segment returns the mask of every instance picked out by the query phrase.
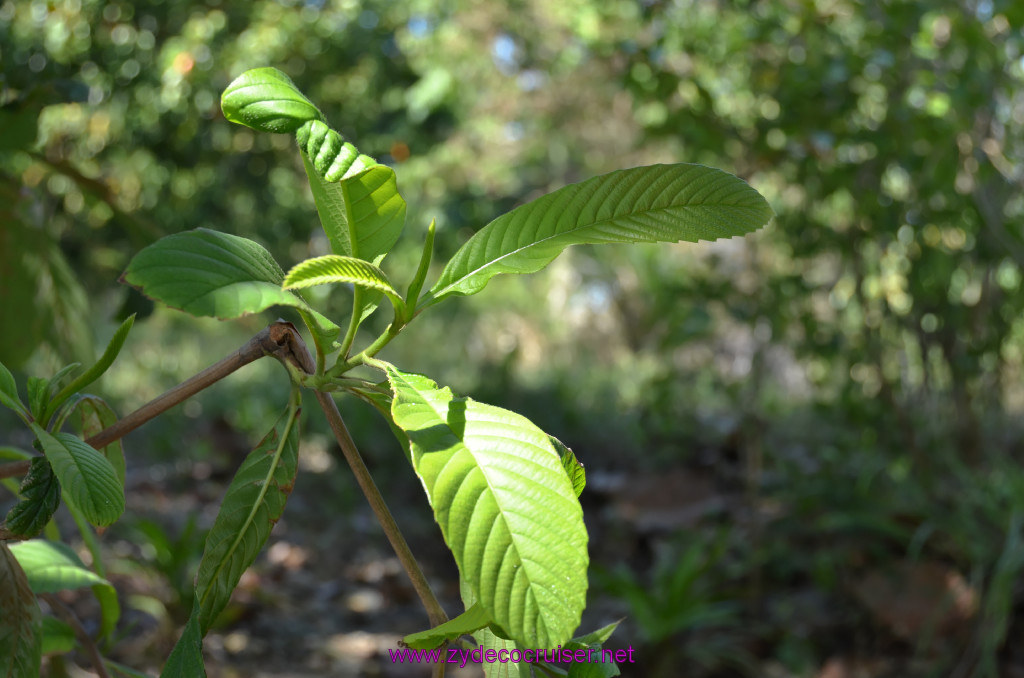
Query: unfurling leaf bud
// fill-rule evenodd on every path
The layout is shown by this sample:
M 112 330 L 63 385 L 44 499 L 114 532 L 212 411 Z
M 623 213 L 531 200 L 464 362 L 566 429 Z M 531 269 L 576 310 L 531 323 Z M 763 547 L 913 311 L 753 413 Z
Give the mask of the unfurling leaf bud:
M 221 102 L 223 113 L 228 120 L 262 132 L 287 133 L 296 131 L 305 123 L 312 120 L 323 120 L 323 115 L 298 89 L 288 76 L 276 68 L 266 67 L 246 71 L 232 82 L 223 92 Z

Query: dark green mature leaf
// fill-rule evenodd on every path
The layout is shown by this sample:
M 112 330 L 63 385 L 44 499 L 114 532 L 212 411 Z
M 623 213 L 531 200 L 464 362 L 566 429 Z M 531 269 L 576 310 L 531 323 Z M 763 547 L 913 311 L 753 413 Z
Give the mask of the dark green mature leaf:
M 431 649 L 436 648 L 448 641 L 456 639 L 463 635 L 471 633 L 488 625 L 491 621 L 490 616 L 484 608 L 477 604 L 456 617 L 436 627 L 423 631 L 407 635 L 403 638 L 403 642 L 411 649 Z
M 266 249 L 251 240 L 202 228 L 165 237 L 139 252 L 132 260 L 121 280 L 136 287 L 147 296 L 196 316 L 209 316 L 228 319 L 262 311 L 273 305 L 285 305 L 314 313 L 300 296 L 280 288 L 285 275 Z M 339 327 L 315 313 L 323 328 L 337 336 Z
M 564 187 L 502 215 L 480 230 L 452 257 L 423 303 L 429 305 L 454 294 L 467 295 L 481 291 L 491 277 L 503 273 L 530 273 L 542 269 L 569 245 L 632 242 L 665 242 L 709 240 L 747 234 L 765 225 L 774 214 L 765 199 L 745 182 L 725 172 L 700 165 L 680 164 L 647 166 L 616 171 Z
M 327 255 L 303 261 L 293 267 L 286 276 L 282 286 L 286 289 L 300 289 L 318 285 L 334 283 L 349 283 L 380 292 L 388 296 L 398 313 L 404 310 L 404 301 L 380 268 L 362 259 L 338 255 Z
M 448 388 L 441 389 L 426 377 L 401 372 L 383 363 L 394 392 L 391 416 L 410 439 L 414 469 L 422 481 L 444 537 L 463 575 L 492 619 L 525 647 L 553 647 L 566 641 L 579 624 L 587 591 L 587 535 L 579 502 L 548 436 L 521 415 L 465 398 L 455 398 Z
M 205 667 L 202 654 L 203 633 L 200 620 L 200 606 L 197 598 L 193 604 L 192 611 L 180 638 L 174 647 L 159 678 L 206 678 Z
M 21 501 L 11 508 L 6 517 L 5 526 L 14 534 L 24 537 L 31 537 L 40 533 L 45 527 L 60 504 L 61 488 L 49 462 L 45 457 L 37 457 L 32 460 L 28 472 L 23 479 L 20 487 Z
M 246 569 L 251 565 L 268 538 L 272 528 L 282 514 L 296 477 L 298 450 L 298 395 L 293 403 L 268 434 L 247 457 L 232 480 L 207 539 L 196 582 L 199 628 L 203 636 L 228 602 L 232 592 Z
M 5 543 L 0 541 L 0 628 L 0 678 L 36 678 L 40 675 L 41 653 L 40 612 L 36 598 L 29 586 L 23 570 Z
M 61 485 L 65 501 L 77 508 L 90 523 L 100 527 L 110 525 L 120 517 L 125 507 L 124 488 L 119 482 L 116 471 L 106 457 L 77 437 L 66 433 L 52 435 L 36 424 L 31 425 Z
M 306 122 L 323 119 L 323 115 L 298 89 L 286 74 L 276 68 L 264 67 L 246 71 L 230 83 L 222 94 L 221 105 L 226 119 L 259 131 L 282 133 L 294 132 Z
M 113 363 L 120 351 L 134 323 L 135 314 L 131 314 L 114 333 L 103 354 L 98 361 L 87 370 L 59 391 L 53 398 L 47 407 L 45 420 L 47 421 L 62 403 L 73 394 L 83 389 L 100 377 Z M 56 382 L 56 377 L 52 382 Z

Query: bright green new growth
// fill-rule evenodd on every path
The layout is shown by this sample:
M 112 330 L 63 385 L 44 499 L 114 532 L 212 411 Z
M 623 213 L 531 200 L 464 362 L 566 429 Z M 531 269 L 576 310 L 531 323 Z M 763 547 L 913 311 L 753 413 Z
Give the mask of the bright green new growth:
M 275 68 L 250 69 L 229 84 L 222 96 L 222 109 L 226 119 L 264 132 L 294 132 L 308 121 L 322 119 L 322 114 L 308 99 L 299 92 L 287 75 Z

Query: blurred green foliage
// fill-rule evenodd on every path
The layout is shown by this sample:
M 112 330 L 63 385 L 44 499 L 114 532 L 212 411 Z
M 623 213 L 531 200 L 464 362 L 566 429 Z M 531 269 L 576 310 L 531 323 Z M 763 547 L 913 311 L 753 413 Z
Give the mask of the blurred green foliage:
M 115 282 L 131 255 L 163 234 L 205 225 L 259 240 L 286 266 L 326 250 L 298 156 L 287 136 L 257 135 L 223 120 L 218 106 L 221 89 L 244 69 L 271 64 L 286 71 L 358 149 L 394 166 L 410 209 L 405 241 L 386 267 L 399 286 L 409 281 L 428 219 L 438 218 L 438 262 L 500 212 L 541 192 L 612 169 L 655 162 L 699 162 L 736 172 L 769 197 L 779 217 L 758 236 L 718 244 L 574 249 L 535 277 L 493 281 L 486 301 L 448 302 L 415 323 L 385 357 L 436 375 L 454 389 L 522 412 L 573 446 L 590 468 L 631 469 L 705 463 L 709 449 L 724 483 L 739 486 L 753 510 L 769 501 L 779 517 L 734 527 L 737 538 L 750 538 L 748 569 L 777 594 L 808 583 L 836 597 L 851 570 L 896 557 L 939 557 L 968 574 L 984 600 L 972 638 L 931 660 L 928 671 L 969 658 L 990 675 L 1022 594 L 1009 583 L 1021 570 L 1021 416 L 1024 398 L 1024 5 L 1014 0 L 943 2 L 820 0 L 723 1 L 539 0 L 486 3 L 457 0 L 162 1 L 6 0 L 0 8 L 0 360 L 11 366 L 94 356 L 91 340 L 108 336 L 112 320 L 149 305 Z M 185 323 L 160 310 L 138 328 L 131 373 L 109 384 L 128 402 L 137 403 L 223 354 L 207 355 L 209 336 L 230 351 L 229 325 Z M 844 649 L 782 631 L 764 636 L 793 672 Z M 463 336 L 465 360 L 458 365 L 422 352 L 422 346 Z M 645 630 L 670 652 L 675 621 Z M 277 405 L 256 404 L 231 417 L 253 423 Z M 623 580 L 637 609 L 659 609 L 641 598 L 642 585 Z M 660 563 L 652 581 L 675 581 Z M 232 398 L 207 401 L 219 413 Z

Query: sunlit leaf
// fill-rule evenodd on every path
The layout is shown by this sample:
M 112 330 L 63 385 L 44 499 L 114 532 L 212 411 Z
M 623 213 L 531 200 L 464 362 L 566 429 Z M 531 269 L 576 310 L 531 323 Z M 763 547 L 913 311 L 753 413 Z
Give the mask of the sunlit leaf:
M 347 283 L 356 285 L 383 293 L 389 297 L 398 312 L 404 308 L 404 301 L 395 289 L 381 269 L 366 261 L 356 258 L 337 255 L 326 255 L 301 262 L 293 267 L 285 277 L 283 284 L 284 289 L 300 289 L 318 285 L 336 283 Z
M 207 229 L 200 228 L 165 237 L 139 252 L 131 261 L 122 279 L 149 297 L 196 316 L 207 316 L 228 319 L 262 311 L 274 305 L 289 306 L 313 312 L 297 294 L 281 289 L 284 273 L 266 249 L 251 240 Z M 320 317 L 320 322 L 328 325 L 327 319 Z M 330 323 L 335 334 L 339 329 Z
M 298 89 L 286 74 L 276 68 L 265 67 L 247 70 L 230 83 L 222 94 L 221 105 L 225 119 L 261 131 L 277 133 L 293 132 L 308 121 L 322 119 L 322 114 Z
M 747 234 L 765 225 L 774 214 L 765 199 L 745 182 L 725 172 L 700 165 L 678 164 L 646 166 L 616 171 L 564 187 L 504 214 L 473 235 L 454 255 L 427 296 L 424 305 L 434 303 L 453 294 L 467 295 L 479 292 L 493 276 L 504 273 L 530 273 L 542 269 L 569 245 L 584 244 L 713 240 Z
M 424 376 L 403 373 L 384 363 L 394 394 L 392 417 L 410 439 L 414 469 L 422 481 L 444 537 L 464 577 L 494 621 L 524 647 L 553 647 L 568 640 L 579 624 L 587 591 L 587 536 L 579 504 L 570 481 L 547 435 L 521 415 L 465 398 L 457 398 Z

